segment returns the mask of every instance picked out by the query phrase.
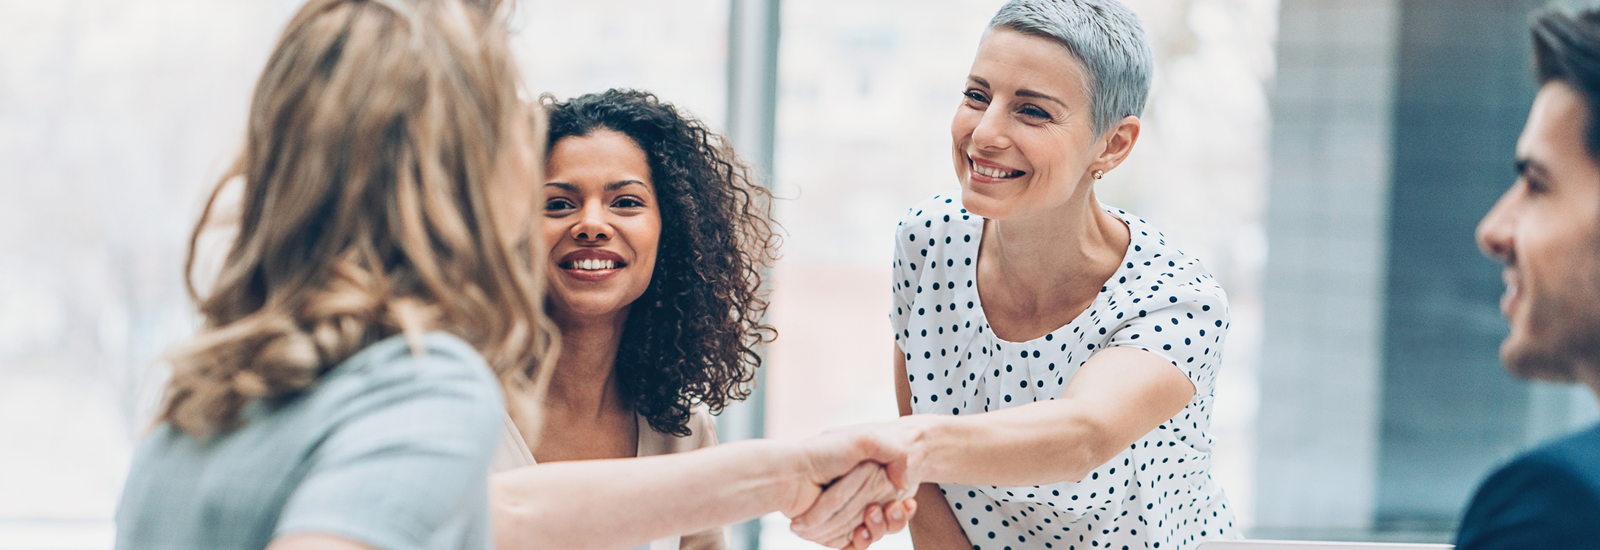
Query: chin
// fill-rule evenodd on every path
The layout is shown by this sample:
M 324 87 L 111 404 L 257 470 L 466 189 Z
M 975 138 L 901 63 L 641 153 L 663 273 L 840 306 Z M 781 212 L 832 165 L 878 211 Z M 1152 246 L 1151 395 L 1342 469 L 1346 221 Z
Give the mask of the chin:
M 962 187 L 962 206 L 968 211 L 986 219 L 1002 219 L 1007 217 L 1011 210 L 1010 201 L 990 196 L 977 191 L 971 183 L 964 183 Z
M 1570 353 L 1565 353 L 1553 346 L 1531 341 L 1520 331 L 1514 328 L 1512 332 L 1502 343 L 1500 350 L 1500 359 L 1510 373 L 1519 378 L 1560 383 L 1575 382 L 1574 369 L 1577 359 Z
M 608 293 L 596 293 L 588 292 L 568 293 L 552 292 L 551 302 L 552 308 L 562 312 L 566 317 L 588 318 L 612 315 L 619 311 L 627 308 L 631 301 L 623 301 L 620 297 L 603 295 Z

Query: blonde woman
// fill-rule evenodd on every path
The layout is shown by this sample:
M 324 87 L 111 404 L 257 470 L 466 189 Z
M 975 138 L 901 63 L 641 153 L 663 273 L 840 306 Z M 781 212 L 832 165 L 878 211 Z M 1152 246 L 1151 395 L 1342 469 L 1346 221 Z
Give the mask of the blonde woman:
M 491 0 L 311 0 L 299 10 L 281 36 L 253 95 L 245 149 L 226 181 L 238 182 L 236 234 L 202 220 L 191 243 L 190 272 L 211 234 L 229 243 L 214 279 L 194 284 L 203 329 L 170 356 L 174 371 L 157 424 L 138 449 L 117 516 L 117 548 L 207 549 L 430 549 L 490 547 L 487 473 L 509 411 L 535 449 L 538 420 L 517 412 L 538 409 L 537 379 L 548 373 L 549 323 L 539 315 L 541 259 L 530 254 L 527 217 L 538 196 L 540 135 L 517 97 L 517 75 L 503 35 L 507 7 Z M 884 475 L 886 465 L 903 488 L 904 448 L 866 428 L 798 442 L 746 442 L 693 453 L 624 461 L 582 461 L 527 468 L 503 480 L 514 495 L 496 500 L 496 520 L 516 518 L 515 543 L 534 548 L 621 548 L 783 511 L 849 545 L 869 504 L 890 501 L 899 490 Z M 218 211 L 231 212 L 226 186 L 218 186 Z
M 514 183 L 537 174 L 536 136 L 517 98 L 517 77 L 493 5 L 467 5 L 457 1 L 369 2 L 314 0 L 301 8 L 283 33 L 259 81 L 250 112 L 246 147 L 236 165 L 243 182 L 238 231 L 215 282 L 198 304 L 205 323 L 200 333 L 171 356 L 174 371 L 156 429 L 140 444 L 118 514 L 118 548 L 483 548 L 489 546 L 486 464 L 497 443 L 505 393 L 519 397 L 532 387 L 521 366 L 543 354 L 534 282 L 513 248 L 526 246 L 523 228 L 534 194 Z

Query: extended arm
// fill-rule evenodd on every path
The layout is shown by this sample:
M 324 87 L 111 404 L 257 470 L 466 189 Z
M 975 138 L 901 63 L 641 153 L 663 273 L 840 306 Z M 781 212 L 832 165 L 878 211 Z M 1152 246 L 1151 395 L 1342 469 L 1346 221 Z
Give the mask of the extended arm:
M 737 442 L 691 452 L 631 459 L 563 462 L 528 467 L 497 474 L 491 478 L 491 497 L 498 549 L 625 549 L 656 538 L 734 523 L 779 510 L 792 517 L 808 510 L 826 483 L 846 473 L 863 461 L 903 464 L 903 450 L 870 432 L 855 431 L 829 434 L 801 442 L 759 441 Z
M 1005 486 L 1037 485 L 1065 481 L 1076 482 L 1181 411 L 1193 397 L 1196 388 L 1182 371 L 1154 353 L 1132 348 L 1112 347 L 1093 355 L 1072 377 L 1060 398 L 976 415 L 954 416 L 928 414 L 908 416 L 899 421 L 907 430 L 911 448 L 909 478 L 917 481 Z M 904 356 L 898 356 L 896 364 L 902 383 L 905 379 Z

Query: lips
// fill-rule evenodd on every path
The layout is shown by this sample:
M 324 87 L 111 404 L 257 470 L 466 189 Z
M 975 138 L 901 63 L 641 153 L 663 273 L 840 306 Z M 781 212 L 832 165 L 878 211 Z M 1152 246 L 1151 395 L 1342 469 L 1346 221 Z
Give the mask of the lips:
M 589 282 L 598 282 L 606 280 L 614 276 L 628 265 L 621 255 L 606 249 L 580 249 L 564 255 L 557 263 L 562 273 L 577 280 Z
M 988 161 L 969 156 L 969 173 L 972 180 L 983 183 L 999 183 L 1011 180 L 1023 176 L 1026 172 Z

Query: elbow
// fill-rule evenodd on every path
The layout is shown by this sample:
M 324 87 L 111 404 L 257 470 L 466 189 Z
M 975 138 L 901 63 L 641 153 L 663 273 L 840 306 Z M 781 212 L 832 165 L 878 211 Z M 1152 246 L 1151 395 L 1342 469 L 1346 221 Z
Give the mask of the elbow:
M 493 475 L 489 481 L 489 503 L 491 518 L 491 525 L 495 550 L 530 550 L 542 547 L 541 541 L 546 540 L 539 535 L 541 530 L 537 520 L 541 515 L 537 509 L 537 503 L 525 498 L 504 475 Z
M 1091 474 L 1094 470 L 1116 457 L 1123 449 L 1122 443 L 1116 438 L 1114 429 L 1105 423 L 1092 419 L 1081 419 L 1075 431 L 1077 436 L 1069 438 L 1066 442 L 1068 447 L 1060 455 L 1064 459 L 1062 465 L 1065 469 L 1064 481 L 1080 482 Z

